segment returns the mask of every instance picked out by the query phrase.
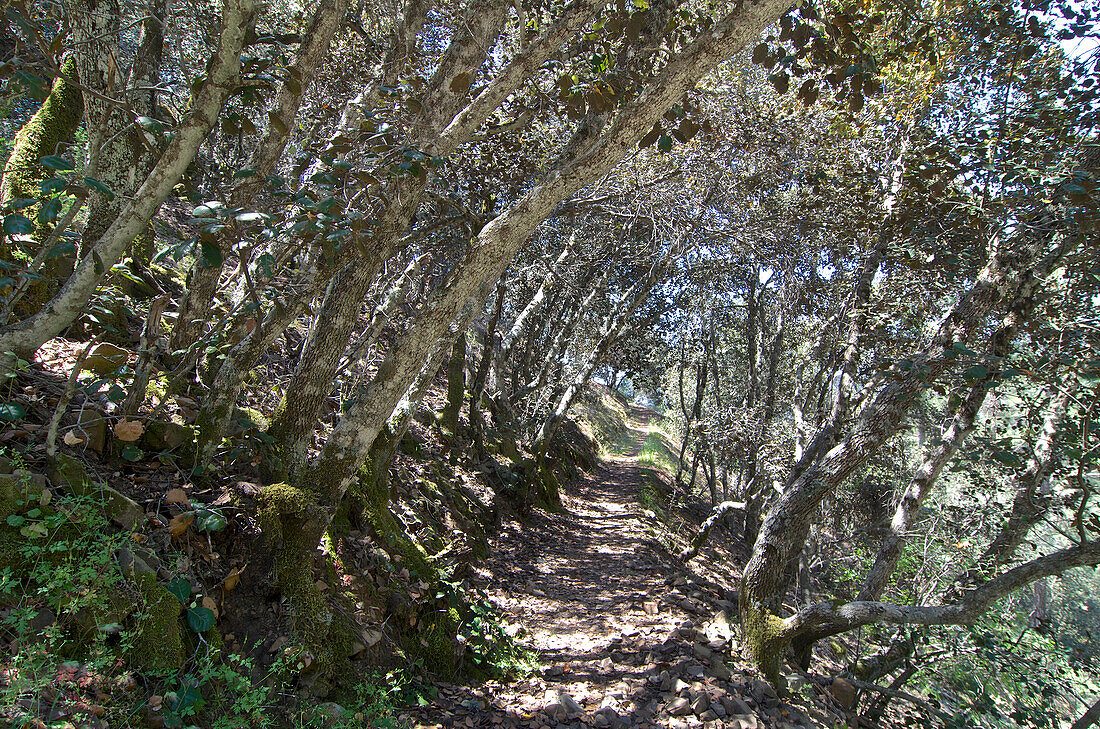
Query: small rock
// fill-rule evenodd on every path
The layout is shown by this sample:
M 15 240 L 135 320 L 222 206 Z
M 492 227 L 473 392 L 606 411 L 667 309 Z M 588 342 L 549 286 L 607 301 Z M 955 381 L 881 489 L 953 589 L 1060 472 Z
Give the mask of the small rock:
M 723 696 L 720 700 L 727 713 L 734 716 L 739 715 L 751 715 L 754 713 L 752 708 L 740 698 L 736 696 Z
M 342 706 L 334 702 L 326 702 L 316 706 L 319 712 L 328 724 L 335 724 L 341 722 L 347 715 L 347 710 Z
M 693 652 L 696 657 L 704 661 L 709 661 L 711 657 L 712 653 L 709 647 L 698 643 L 693 645 Z
M 847 709 L 851 709 L 855 703 L 856 687 L 849 681 L 841 677 L 835 677 L 829 688 L 832 695 L 840 705 Z
M 601 713 L 597 713 L 592 720 L 592 725 L 598 727 L 607 727 L 611 725 L 611 720 L 605 715 Z
M 576 716 L 584 713 L 583 707 L 571 696 L 565 692 L 552 689 L 546 693 L 546 700 L 544 704 L 544 710 L 550 713 L 554 713 L 563 714 L 567 717 Z
M 785 677 L 786 679 L 788 690 L 791 694 L 798 695 L 809 695 L 811 692 L 811 687 L 809 683 L 804 677 L 799 674 L 790 674 Z
M 690 688 L 690 684 L 679 678 L 677 678 L 672 684 L 671 689 L 674 693 L 679 694 L 686 690 Z
M 619 715 L 621 712 L 621 707 L 617 699 L 613 696 L 607 695 L 601 702 L 601 703 L 597 713 L 609 715 Z
M 173 422 L 154 421 L 146 424 L 146 428 L 143 437 L 143 445 L 152 450 L 172 450 L 184 444 L 192 442 L 194 435 L 193 429 L 188 426 Z
M 713 706 L 704 712 L 698 715 L 700 719 L 705 722 L 712 722 L 717 721 L 718 717 L 717 713 L 713 710 Z
M 732 677 L 732 673 L 731 671 L 724 661 L 718 660 L 712 662 L 707 672 L 711 676 L 720 680 L 729 681 Z
M 102 376 L 114 372 L 127 363 L 130 352 L 108 342 L 101 342 L 93 347 L 83 363 L 83 369 L 91 371 Z
M 693 713 L 691 702 L 686 697 L 678 697 L 667 703 L 666 710 L 671 716 L 682 716 Z
M 759 679 L 755 679 L 750 686 L 750 690 L 754 696 L 761 700 L 765 698 L 777 699 L 778 695 L 776 690 L 769 682 Z
M 700 716 L 710 709 L 710 698 L 705 694 L 699 694 L 692 702 L 691 707 L 694 714 Z
M 78 417 L 78 422 L 75 434 L 86 439 L 87 446 L 97 453 L 103 453 L 106 444 L 107 430 L 107 421 L 104 415 L 90 407 L 81 411 Z
M 117 562 L 124 572 L 130 574 L 147 574 L 156 575 L 157 569 L 151 566 L 141 557 L 136 555 L 127 548 L 123 547 L 116 551 L 115 556 Z
M 648 601 L 643 603 L 643 608 L 646 614 L 652 616 L 657 615 L 659 610 L 658 603 L 653 601 Z
M 726 722 L 726 726 L 732 729 L 758 729 L 759 725 L 759 721 L 756 715 L 752 714 L 739 714 L 730 716 Z

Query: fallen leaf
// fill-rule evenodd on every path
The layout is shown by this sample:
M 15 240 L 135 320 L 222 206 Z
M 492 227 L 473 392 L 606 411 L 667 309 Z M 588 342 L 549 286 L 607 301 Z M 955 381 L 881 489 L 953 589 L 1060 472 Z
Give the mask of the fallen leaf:
M 202 606 L 212 611 L 217 619 L 219 613 L 216 602 L 214 599 L 208 596 L 204 596 L 202 600 Z
M 183 489 L 179 488 L 174 488 L 165 493 L 165 501 L 170 504 L 178 504 L 186 506 L 190 505 L 189 497 Z
M 115 424 L 113 430 L 117 438 L 124 442 L 133 442 L 138 440 L 144 432 L 144 426 L 139 420 L 122 420 Z
M 64 444 L 70 446 L 75 446 L 86 442 L 86 439 L 76 434 L 74 431 L 70 430 L 64 434 L 63 439 Z
M 170 520 L 168 527 L 170 534 L 175 537 L 179 537 L 183 535 L 196 517 L 192 514 L 182 514 L 174 517 Z
M 52 492 L 47 488 L 42 491 L 39 497 L 38 502 L 40 506 L 46 506 L 51 502 L 52 498 Z
M 242 573 L 246 565 L 242 565 L 241 567 L 233 569 L 226 577 L 223 581 L 223 587 L 226 592 L 230 592 L 238 585 L 241 573 Z

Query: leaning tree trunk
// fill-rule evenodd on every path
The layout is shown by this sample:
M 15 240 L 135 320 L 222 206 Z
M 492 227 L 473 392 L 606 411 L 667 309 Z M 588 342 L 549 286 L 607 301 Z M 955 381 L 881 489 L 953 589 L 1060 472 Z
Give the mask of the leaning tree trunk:
M 78 263 L 61 290 L 35 315 L 0 330 L 0 370 L 10 369 L 12 354 L 28 359 L 45 342 L 57 335 L 80 315 L 101 279 L 121 258 L 130 244 L 146 227 L 180 179 L 215 122 L 239 77 L 240 55 L 254 7 L 254 0 L 224 0 L 221 29 L 217 52 L 211 60 L 205 81 L 195 95 L 192 106 L 154 167 L 140 187 L 88 253 Z
M 855 469 L 865 463 L 900 427 L 916 396 L 944 373 L 951 361 L 944 353 L 953 351 L 953 344 L 967 342 L 996 307 L 1015 291 L 1034 290 L 1041 280 L 1029 270 L 1046 240 L 1015 239 L 995 251 L 973 285 L 943 322 L 930 347 L 913 359 L 912 370 L 897 372 L 895 378 L 882 387 L 856 420 L 848 434 L 786 487 L 765 518 L 752 555 L 743 573 L 740 595 L 741 621 L 750 657 L 771 682 L 779 684 L 780 670 L 791 635 L 777 614 L 788 585 L 791 567 L 802 550 L 812 519 L 823 499 L 841 485 Z
M 253 173 L 237 180 L 229 196 L 229 205 L 234 208 L 246 208 L 250 206 L 282 156 L 299 110 L 303 94 L 308 88 L 322 60 L 326 57 L 332 38 L 343 19 L 348 0 L 321 0 L 318 4 L 303 42 L 287 70 L 286 79 L 280 86 L 269 115 L 263 137 L 244 167 Z M 230 254 L 232 241 L 240 234 L 234 223 L 219 235 L 216 243 L 220 255 L 214 260 L 198 257 L 188 273 L 187 286 L 178 310 L 177 323 L 171 338 L 171 349 L 179 353 L 195 345 L 201 337 L 203 328 L 214 310 L 214 301 L 224 260 Z M 260 311 L 254 314 L 259 320 Z

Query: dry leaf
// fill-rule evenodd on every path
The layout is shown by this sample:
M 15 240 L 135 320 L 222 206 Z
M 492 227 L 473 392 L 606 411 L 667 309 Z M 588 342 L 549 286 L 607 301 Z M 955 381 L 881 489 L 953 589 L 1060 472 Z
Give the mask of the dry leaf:
M 170 520 L 168 527 L 170 534 L 175 537 L 179 537 L 183 535 L 196 517 L 192 514 L 182 514 L 174 517 Z
M 165 497 L 165 501 L 170 504 L 178 504 L 186 506 L 190 505 L 189 497 L 183 489 L 179 488 L 173 488 L 166 493 Z
M 242 565 L 241 567 L 233 569 L 226 577 L 223 581 L 223 587 L 226 592 L 230 592 L 238 585 L 241 573 L 242 573 L 246 565 Z
M 219 614 L 216 601 L 212 598 L 208 596 L 204 596 L 202 600 L 202 606 L 210 610 L 214 613 L 215 618 L 217 618 Z
M 123 420 L 115 424 L 113 430 L 117 438 L 124 442 L 133 442 L 138 440 L 144 432 L 144 426 L 140 421 L 136 420 L 129 421 Z
M 76 434 L 74 431 L 70 430 L 64 434 L 63 439 L 64 444 L 70 446 L 75 446 L 86 442 L 86 439 Z
M 43 489 L 39 497 L 38 502 L 40 506 L 46 506 L 51 502 L 52 498 L 52 492 L 48 489 Z

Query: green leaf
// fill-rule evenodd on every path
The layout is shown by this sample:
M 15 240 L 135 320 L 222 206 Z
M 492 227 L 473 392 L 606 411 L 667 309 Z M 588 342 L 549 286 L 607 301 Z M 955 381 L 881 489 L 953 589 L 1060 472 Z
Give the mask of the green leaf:
M 189 626 L 197 633 L 203 633 L 214 627 L 215 623 L 215 615 L 211 609 L 203 607 L 194 607 L 187 610 L 187 621 Z
M 159 133 L 163 132 L 165 128 L 164 124 L 157 120 L 147 116 L 138 116 L 135 121 L 145 130 L 154 133 Z
M 223 261 L 222 254 L 218 246 L 211 242 L 207 241 L 200 241 L 201 259 L 204 267 L 209 268 L 217 268 L 221 266 Z
M 126 445 L 121 452 L 121 457 L 128 461 L 135 462 L 140 461 L 144 456 L 144 452 L 138 447 L 131 445 Z
M 674 147 L 674 141 L 672 137 L 668 135 L 662 135 L 659 139 L 657 143 L 658 150 L 662 152 L 668 152 Z
M 39 210 L 37 214 L 37 219 L 40 224 L 44 224 L 55 220 L 61 210 L 62 204 L 60 198 L 54 198 L 47 201 Z
M 38 184 L 39 189 L 43 195 L 53 194 L 65 190 L 68 185 L 68 181 L 63 178 L 57 177 L 42 180 Z
M 966 379 L 974 380 L 986 377 L 988 373 L 988 368 L 984 365 L 973 365 L 963 373 L 963 377 Z
M 12 514 L 7 517 L 6 521 L 8 525 L 14 528 L 19 528 L 24 524 L 26 520 L 24 516 L 16 514 Z
M 227 521 L 223 515 L 216 511 L 205 509 L 200 511 L 197 520 L 197 529 L 204 531 L 214 532 L 218 532 L 224 529 L 227 525 Z
M 10 235 L 32 234 L 34 230 L 34 224 L 30 219 L 22 215 L 16 214 L 6 215 L 3 221 L 3 232 Z
M 256 175 L 257 173 L 255 169 L 246 168 L 236 171 L 233 175 L 233 179 L 239 179 L 252 177 Z
M 51 155 L 40 158 L 41 165 L 53 170 L 62 172 L 71 171 L 74 169 L 73 163 L 66 159 L 55 155 Z
M 24 406 L 16 402 L 0 403 L 0 420 L 11 422 L 18 420 L 24 417 L 26 413 Z
M 166 586 L 170 593 L 177 597 L 181 604 L 186 602 L 191 595 L 192 589 L 190 582 L 185 578 L 176 576 Z
M 244 212 L 236 216 L 236 221 L 243 223 L 250 223 L 264 220 L 263 219 L 263 214 L 256 212 Z
M 85 177 L 83 181 L 86 186 L 95 192 L 105 197 L 109 200 L 114 199 L 114 193 L 108 186 L 96 179 L 91 177 Z
M 992 457 L 999 462 L 1009 466 L 1017 467 L 1023 464 L 1020 458 L 1010 451 L 1004 450 L 1000 450 L 992 452 Z

